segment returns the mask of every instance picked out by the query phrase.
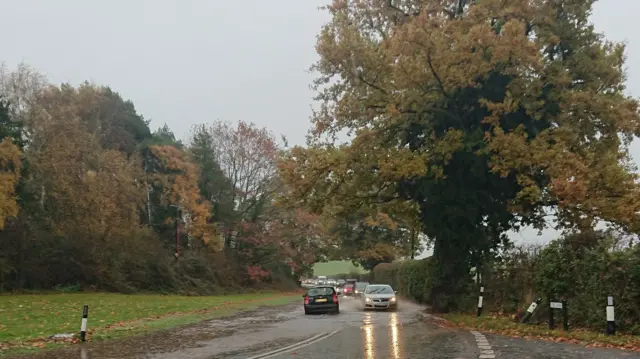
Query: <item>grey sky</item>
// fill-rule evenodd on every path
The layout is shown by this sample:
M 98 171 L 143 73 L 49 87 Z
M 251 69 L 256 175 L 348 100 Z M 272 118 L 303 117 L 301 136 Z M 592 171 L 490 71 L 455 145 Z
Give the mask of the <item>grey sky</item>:
M 13 67 L 22 60 L 35 67 L 55 83 L 66 82 L 77 84 L 86 80 L 110 86 L 132 101 L 144 116 L 151 119 L 154 128 L 167 123 L 179 137 L 187 137 L 191 125 L 218 119 L 233 121 L 244 120 L 268 127 L 276 133 L 286 135 L 292 144 L 302 144 L 308 128 L 312 93 L 308 86 L 314 76 L 306 71 L 317 57 L 314 48 L 316 35 L 329 16 L 316 8 L 330 0 L 256 0 L 234 1 L 210 0 L 122 0 L 101 1 L 83 0 L 0 0 L 0 33 L 3 41 L 0 47 L 0 60 Z M 601 0 L 596 4 L 593 19 L 597 30 L 605 33 L 608 39 L 628 42 L 628 90 L 634 96 L 640 95 L 640 30 L 636 18 L 640 10 L 640 0 Z M 516 241 L 547 241 L 555 235 L 550 230 L 539 237 L 532 231 L 527 230 L 513 236 Z M 637 164 L 640 159 L 640 144 L 636 141 L 632 150 Z

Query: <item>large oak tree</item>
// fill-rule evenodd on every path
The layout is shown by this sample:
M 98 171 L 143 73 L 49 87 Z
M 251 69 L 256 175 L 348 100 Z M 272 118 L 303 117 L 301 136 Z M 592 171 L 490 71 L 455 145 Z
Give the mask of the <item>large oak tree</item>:
M 589 227 L 597 220 L 606 220 L 628 229 L 637 228 L 640 194 L 628 153 L 628 145 L 640 132 L 638 102 L 624 94 L 624 46 L 606 41 L 587 21 L 594 0 L 336 0 L 327 8 L 332 17 L 319 34 L 317 48 L 320 59 L 313 67 L 319 75 L 315 83 L 321 105 L 314 115 L 314 135 L 308 148 L 295 148 L 282 166 L 283 177 L 305 203 L 317 211 L 329 206 L 348 213 L 357 208 L 417 204 L 424 233 L 434 240 L 435 276 L 430 297 L 435 309 L 446 310 L 455 306 L 455 299 L 468 277 L 469 268 L 508 242 L 504 232 L 530 224 L 542 229 L 545 215 L 555 214 L 561 228 Z M 335 136 L 344 130 L 352 135 L 349 145 L 335 145 Z

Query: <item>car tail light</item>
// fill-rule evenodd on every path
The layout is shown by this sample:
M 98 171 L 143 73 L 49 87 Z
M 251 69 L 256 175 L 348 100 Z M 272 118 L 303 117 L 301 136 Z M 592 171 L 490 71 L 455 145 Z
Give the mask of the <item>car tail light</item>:
M 334 303 L 338 303 L 338 298 L 337 294 L 334 293 L 333 296 L 333 301 Z
M 304 304 L 308 305 L 309 303 L 309 296 L 305 296 L 304 300 Z

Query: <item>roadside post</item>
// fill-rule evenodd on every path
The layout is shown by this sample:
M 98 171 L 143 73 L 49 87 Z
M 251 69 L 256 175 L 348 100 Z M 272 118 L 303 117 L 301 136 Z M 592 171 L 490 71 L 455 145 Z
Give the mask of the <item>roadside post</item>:
M 555 327 L 554 310 L 562 310 L 563 328 L 565 331 L 569 331 L 568 320 L 568 308 L 567 301 L 563 300 L 560 302 L 556 302 L 549 298 L 549 329 L 553 330 Z
M 566 299 L 561 301 L 562 305 L 563 319 L 563 329 L 566 331 L 570 330 L 569 329 L 569 322 L 568 303 Z
M 88 322 L 88 305 L 85 304 L 83 308 L 83 312 L 82 317 L 80 334 L 81 338 L 82 343 L 86 342 L 87 320 Z
M 616 328 L 615 317 L 614 305 L 613 296 L 608 296 L 607 300 L 606 315 L 607 324 L 606 333 L 608 335 L 615 335 Z
M 480 291 L 478 300 L 477 317 L 480 317 L 482 313 L 483 307 L 483 302 L 484 286 L 480 286 Z
M 538 298 L 533 302 L 531 304 L 522 318 L 520 322 L 524 324 L 524 323 L 528 323 L 533 313 L 542 300 L 542 298 Z

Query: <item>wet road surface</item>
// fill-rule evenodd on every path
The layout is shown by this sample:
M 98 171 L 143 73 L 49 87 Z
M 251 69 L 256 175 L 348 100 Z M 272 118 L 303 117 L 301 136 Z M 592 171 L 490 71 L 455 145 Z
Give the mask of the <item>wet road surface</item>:
M 62 350 L 46 352 L 33 357 L 39 359 L 207 359 L 282 359 L 286 358 L 333 359 L 418 359 L 463 359 L 492 358 L 519 359 L 623 359 L 640 358 L 640 354 L 604 349 L 588 349 L 581 346 L 516 339 L 458 329 L 444 328 L 424 319 L 421 306 L 402 300 L 396 312 L 362 312 L 358 301 L 351 298 L 343 298 L 340 303 L 341 313 L 337 315 L 305 315 L 301 303 L 277 307 L 267 307 L 226 318 L 210 320 L 198 324 L 138 337 L 73 346 Z

